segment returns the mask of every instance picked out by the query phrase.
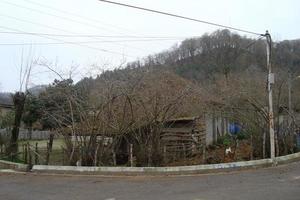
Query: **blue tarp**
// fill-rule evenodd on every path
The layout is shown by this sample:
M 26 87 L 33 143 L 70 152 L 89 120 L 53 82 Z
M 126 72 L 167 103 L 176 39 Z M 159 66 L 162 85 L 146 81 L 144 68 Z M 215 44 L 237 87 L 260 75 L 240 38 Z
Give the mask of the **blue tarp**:
M 229 126 L 229 132 L 233 135 L 235 135 L 241 132 L 241 126 L 237 123 L 231 123 Z

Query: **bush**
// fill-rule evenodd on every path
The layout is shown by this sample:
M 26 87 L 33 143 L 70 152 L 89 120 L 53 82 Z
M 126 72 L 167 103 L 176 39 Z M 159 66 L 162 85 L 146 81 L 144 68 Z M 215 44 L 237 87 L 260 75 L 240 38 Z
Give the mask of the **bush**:
M 13 126 L 14 120 L 14 112 L 12 111 L 5 113 L 5 115 L 0 116 L 0 127 L 1 129 L 6 128 L 11 128 Z
M 242 131 L 243 132 L 241 132 L 236 135 L 236 139 L 238 140 L 242 140 L 249 139 L 250 134 L 247 133 Z
M 4 145 L 8 143 L 8 138 L 4 137 L 5 136 L 0 135 L 0 145 Z
M 218 145 L 231 146 L 229 145 L 233 144 L 233 139 L 231 135 L 227 134 L 223 136 L 222 136 L 217 139 L 217 143 Z

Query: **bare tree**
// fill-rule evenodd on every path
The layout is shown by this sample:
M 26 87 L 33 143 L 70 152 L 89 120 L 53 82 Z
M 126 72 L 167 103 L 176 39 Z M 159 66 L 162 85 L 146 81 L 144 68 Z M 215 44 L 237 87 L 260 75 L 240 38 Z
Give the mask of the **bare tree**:
M 15 112 L 15 117 L 9 146 L 7 150 L 7 154 L 13 156 L 11 157 L 15 158 L 17 157 L 18 147 L 18 139 L 20 126 L 25 103 L 27 94 L 30 77 L 34 63 L 33 58 L 32 60 L 31 49 L 26 59 L 24 56 L 23 49 L 22 51 L 19 72 L 19 90 L 13 94 L 13 101 Z

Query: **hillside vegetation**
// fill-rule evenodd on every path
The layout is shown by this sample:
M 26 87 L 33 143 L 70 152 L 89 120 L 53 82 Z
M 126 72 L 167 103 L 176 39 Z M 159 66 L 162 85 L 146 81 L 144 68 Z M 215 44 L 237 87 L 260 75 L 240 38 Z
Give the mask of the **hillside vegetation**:
M 111 163 L 111 154 L 118 149 L 121 139 L 133 133 L 136 145 L 141 153 L 137 157 L 137 161 L 145 166 L 151 165 L 158 166 L 162 163 L 162 148 L 159 134 L 165 121 L 180 117 L 202 116 L 207 113 L 214 117 L 223 117 L 232 122 L 238 122 L 243 128 L 241 138 L 247 138 L 251 146 L 253 157 L 265 158 L 268 154 L 268 125 L 266 79 L 267 74 L 266 61 L 266 46 L 263 38 L 255 39 L 248 38 L 226 30 L 220 30 L 210 34 L 206 34 L 198 38 L 187 39 L 167 50 L 127 64 L 126 67 L 104 72 L 95 78 L 87 77 L 75 84 L 72 79 L 66 79 L 56 80 L 38 95 L 32 95 L 27 99 L 26 116 L 35 115 L 27 126 L 38 123 L 41 128 L 54 130 L 65 138 L 68 153 L 69 163 L 74 165 L 78 159 L 82 159 L 83 165 L 97 165 L 101 163 Z M 296 80 L 300 73 L 300 40 L 274 42 L 272 48 L 272 64 L 276 79 L 274 86 L 274 102 L 277 155 L 287 154 L 295 151 L 294 133 L 299 124 L 294 116 L 300 110 L 300 80 Z M 288 109 L 288 81 L 292 81 L 292 103 L 293 113 Z M 99 134 L 105 137 L 115 136 L 113 142 L 108 144 L 97 142 L 96 138 Z M 289 116 L 289 123 L 281 124 L 278 116 Z M 70 136 L 76 137 L 82 135 L 91 137 L 78 138 L 75 144 L 71 141 Z M 34 110 L 30 109 L 30 102 L 40 102 L 35 104 Z

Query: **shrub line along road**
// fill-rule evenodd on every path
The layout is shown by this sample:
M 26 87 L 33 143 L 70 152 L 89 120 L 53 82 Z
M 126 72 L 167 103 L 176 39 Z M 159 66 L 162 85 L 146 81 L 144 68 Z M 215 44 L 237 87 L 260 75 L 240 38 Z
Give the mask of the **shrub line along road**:
M 4 173 L 0 174 L 0 200 L 87 200 L 91 199 L 104 200 L 169 200 L 242 200 L 300 200 L 300 162 L 294 163 L 277 167 L 254 170 L 242 171 L 231 173 L 201 175 L 160 177 L 108 177 L 49 175 L 40 175 L 27 173 L 23 174 L 8 174 Z

